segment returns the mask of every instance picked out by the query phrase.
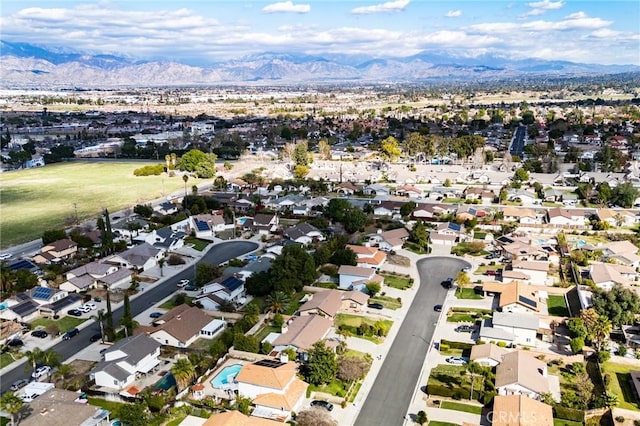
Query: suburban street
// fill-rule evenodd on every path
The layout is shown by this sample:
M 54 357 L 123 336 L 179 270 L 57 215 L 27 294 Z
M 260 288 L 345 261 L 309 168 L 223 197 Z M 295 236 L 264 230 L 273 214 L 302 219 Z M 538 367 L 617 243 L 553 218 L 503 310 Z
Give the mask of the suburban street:
M 430 346 L 436 323 L 440 314 L 433 309 L 434 305 L 443 303 L 448 291 L 440 285 L 448 277 L 454 277 L 463 268 L 470 265 L 465 260 L 448 257 L 430 257 L 418 261 L 417 266 L 420 276 L 420 284 L 414 299 L 382 366 L 380 371 L 356 420 L 355 425 L 362 426 L 377 424 L 390 426 L 403 424 L 416 387 L 425 358 Z
M 174 276 L 135 296 L 131 301 L 131 309 L 134 317 L 158 302 L 176 292 L 177 288 L 176 284 L 182 279 L 194 279 L 195 267 L 190 267 L 183 270 Z M 214 245 L 198 262 L 204 262 L 216 265 L 254 250 L 259 247 L 257 243 L 249 241 L 230 241 Z M 67 341 L 62 341 L 50 348 L 59 354 L 62 361 L 91 345 L 90 336 L 100 331 L 99 326 L 95 321 L 89 320 L 92 324 L 85 328 L 75 337 Z M 6 392 L 14 381 L 21 378 L 29 378 L 31 373 L 26 371 L 24 363 L 16 363 L 16 367 L 3 373 L 0 385 L 0 393 Z M 114 324 L 118 324 L 123 312 L 123 306 L 113 310 Z

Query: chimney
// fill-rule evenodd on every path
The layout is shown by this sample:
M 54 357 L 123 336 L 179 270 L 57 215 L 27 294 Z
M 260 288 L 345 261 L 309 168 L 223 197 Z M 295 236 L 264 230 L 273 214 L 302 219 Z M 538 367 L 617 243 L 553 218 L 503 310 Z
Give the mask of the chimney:
M 289 362 L 289 358 L 287 354 L 283 353 L 280 353 L 280 362 L 284 363 L 288 363 Z
M 176 318 L 177 320 L 181 320 L 181 315 L 177 315 Z

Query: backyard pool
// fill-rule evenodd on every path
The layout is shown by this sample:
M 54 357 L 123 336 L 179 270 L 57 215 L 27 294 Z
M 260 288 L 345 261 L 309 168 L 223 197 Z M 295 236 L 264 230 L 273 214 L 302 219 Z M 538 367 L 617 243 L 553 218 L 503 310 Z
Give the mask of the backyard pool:
M 570 241 L 571 243 L 574 247 L 579 249 L 583 247 L 587 244 L 586 241 L 585 241 L 581 239 L 575 239 Z
M 172 373 L 168 373 L 156 384 L 155 388 L 157 389 L 161 389 L 165 391 L 166 391 L 176 386 L 176 382 L 175 378 Z
M 225 385 L 232 383 L 234 379 L 242 368 L 244 366 L 241 364 L 235 364 L 223 368 L 211 381 L 212 386 L 216 389 L 221 389 Z

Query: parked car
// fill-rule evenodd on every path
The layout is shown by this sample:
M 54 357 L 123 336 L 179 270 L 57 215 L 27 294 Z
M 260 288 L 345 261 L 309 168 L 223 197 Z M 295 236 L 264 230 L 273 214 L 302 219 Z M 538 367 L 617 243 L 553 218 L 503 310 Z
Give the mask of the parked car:
M 329 411 L 332 411 L 334 407 L 333 404 L 327 401 L 319 400 L 312 400 L 310 404 L 311 406 L 324 408 L 325 409 Z
M 463 365 L 467 363 L 466 359 L 465 359 L 461 357 L 449 357 L 444 360 L 447 362 L 447 363 L 457 365 Z
M 185 291 L 198 291 L 199 289 L 199 287 L 192 285 L 186 285 L 184 288 Z
M 100 333 L 95 333 L 97 334 L 93 334 L 90 338 L 90 341 L 93 342 L 94 342 L 98 341 L 102 339 L 102 334 Z
M 453 287 L 453 283 L 454 279 L 450 277 L 449 277 L 440 284 L 445 288 L 449 289 Z
M 38 394 L 34 393 L 32 394 L 24 394 L 20 395 L 20 399 L 25 403 L 27 403 L 31 402 L 39 396 Z
M 72 309 L 67 312 L 68 316 L 69 315 L 78 317 L 82 315 L 83 312 L 77 309 Z
M 13 382 L 9 389 L 12 391 L 16 391 L 25 386 L 30 382 L 28 381 L 30 380 L 22 378 L 24 379 L 19 379 Z
M 474 331 L 474 327 L 470 325 L 462 325 L 455 328 L 456 333 L 457 332 L 468 332 L 470 333 Z
M 103 300 L 99 297 L 94 297 L 93 300 L 95 302 L 100 302 Z
M 24 345 L 24 343 L 21 339 L 15 338 L 8 342 L 8 346 L 13 347 L 25 346 Z
M 380 303 L 371 303 L 367 305 L 369 308 L 376 309 L 380 310 L 384 308 L 384 306 Z
M 98 308 L 97 307 L 94 303 L 88 302 L 89 303 L 84 303 L 86 304 L 82 305 L 90 310 L 94 310 Z
M 465 267 L 460 270 L 463 272 L 469 272 L 471 271 L 471 267 Z
M 88 313 L 92 310 L 88 307 L 83 305 L 76 309 L 79 311 L 83 313 Z
M 165 315 L 161 312 L 153 312 L 148 315 L 152 318 L 158 318 L 162 316 L 163 315 Z
M 177 285 L 179 287 L 184 287 L 188 285 L 189 285 L 190 281 L 187 279 L 181 279 Z
M 12 254 L 10 253 L 2 253 L 4 254 L 0 254 L 0 261 L 2 260 L 6 260 L 12 257 Z
M 495 276 L 499 275 L 498 271 L 491 270 L 487 270 L 485 273 L 485 275 L 490 276 Z
M 443 311 L 442 310 L 442 305 L 440 304 L 438 304 L 434 306 L 434 311 L 439 312 Z
M 36 379 L 37 379 L 49 374 L 51 370 L 51 367 L 47 366 L 40 366 L 33 372 L 31 376 Z
M 44 330 L 36 330 L 31 333 L 32 336 L 40 338 L 45 338 L 48 336 L 48 332 Z
M 78 329 L 74 327 L 63 334 L 62 338 L 64 339 L 62 340 L 68 340 L 79 334 L 79 329 Z

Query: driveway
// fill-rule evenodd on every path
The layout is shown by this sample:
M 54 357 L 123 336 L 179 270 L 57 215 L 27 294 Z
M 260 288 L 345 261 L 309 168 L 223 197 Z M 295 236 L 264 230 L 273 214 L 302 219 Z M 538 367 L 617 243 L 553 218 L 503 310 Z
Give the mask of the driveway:
M 470 264 L 463 260 L 450 257 L 429 257 L 418 261 L 417 266 L 421 281 L 415 297 L 392 345 L 385 359 L 381 369 L 355 422 L 357 426 L 381 425 L 390 426 L 403 424 L 421 373 L 424 362 L 431 343 L 436 323 L 440 314 L 432 309 L 434 304 L 442 304 L 448 291 L 439 284 L 448 277 L 453 276 L 464 267 Z

